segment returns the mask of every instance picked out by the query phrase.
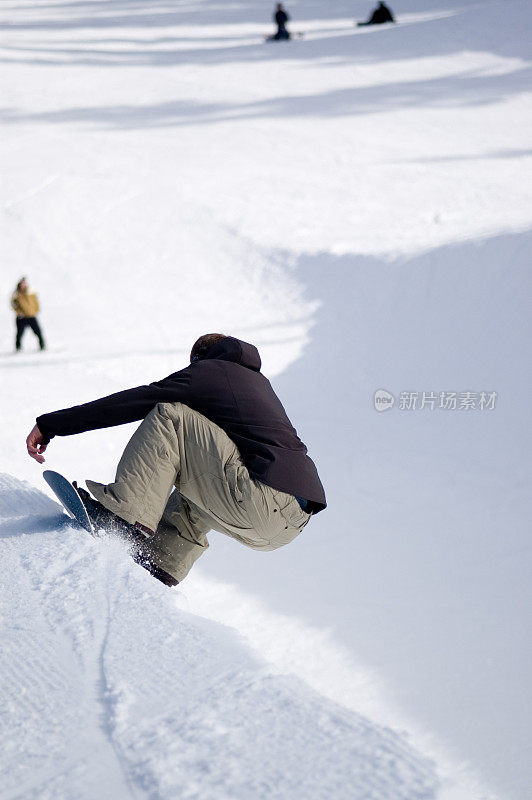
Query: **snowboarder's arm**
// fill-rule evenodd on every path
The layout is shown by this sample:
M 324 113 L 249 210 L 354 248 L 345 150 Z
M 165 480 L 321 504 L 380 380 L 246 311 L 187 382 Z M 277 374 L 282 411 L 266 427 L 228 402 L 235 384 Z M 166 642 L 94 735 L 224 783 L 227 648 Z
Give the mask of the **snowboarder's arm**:
M 42 415 L 37 418 L 37 426 L 43 436 L 42 441 L 45 445 L 55 436 L 66 436 L 102 428 L 110 427 L 141 420 L 160 402 L 187 402 L 189 379 L 188 370 L 186 369 L 159 382 L 137 387 L 116 393 L 85 404 Z

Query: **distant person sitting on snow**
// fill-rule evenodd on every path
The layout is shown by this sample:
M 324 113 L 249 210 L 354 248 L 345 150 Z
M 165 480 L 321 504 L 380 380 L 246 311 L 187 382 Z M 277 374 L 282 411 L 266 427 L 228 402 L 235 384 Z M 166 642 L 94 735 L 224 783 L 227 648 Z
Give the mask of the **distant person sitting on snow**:
M 64 436 L 144 419 L 121 456 L 114 482 L 106 485 L 86 480 L 90 493 L 78 488 L 94 527 L 119 531 L 134 544 L 133 558 L 168 586 L 183 580 L 196 560 L 208 549 L 207 532 L 213 528 L 254 549 L 269 551 L 290 543 L 303 529 L 312 514 L 326 508 L 325 494 L 315 466 L 268 380 L 260 373 L 261 359 L 254 345 L 220 334 L 208 334 L 200 337 L 192 347 L 189 366 L 157 382 L 124 391 L 91 402 L 40 416 L 27 439 L 28 454 L 42 464 L 47 444 L 55 436 Z
M 386 6 L 384 2 L 380 2 L 373 12 L 370 18 L 365 22 L 360 22 L 356 24 L 359 26 L 363 26 L 381 24 L 392 22 L 396 22 L 390 9 Z
M 15 346 L 17 351 L 21 349 L 21 343 L 23 334 L 27 327 L 30 327 L 38 339 L 41 351 L 45 349 L 45 345 L 41 329 L 37 320 L 36 316 L 39 310 L 39 304 L 37 296 L 28 286 L 26 278 L 22 278 L 17 285 L 16 289 L 11 298 L 11 305 L 16 313 L 16 337 Z
M 291 19 L 281 3 L 278 3 L 273 18 L 277 26 L 277 32 L 268 39 L 271 40 L 286 40 L 290 39 L 290 34 L 286 28 L 286 24 Z

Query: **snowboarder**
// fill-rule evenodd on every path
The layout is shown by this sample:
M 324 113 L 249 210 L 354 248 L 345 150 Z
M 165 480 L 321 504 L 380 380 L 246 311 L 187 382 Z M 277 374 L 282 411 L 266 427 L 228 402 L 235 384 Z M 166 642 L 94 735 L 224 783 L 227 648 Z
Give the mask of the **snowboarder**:
M 281 3 L 278 3 L 273 18 L 277 26 L 277 32 L 268 38 L 269 41 L 287 40 L 291 38 L 290 34 L 286 28 L 286 24 L 291 19 Z
M 395 21 L 391 9 L 386 6 L 384 2 L 379 2 L 378 6 L 374 10 L 370 18 L 365 22 L 358 22 L 357 26 L 363 26 L 388 23 L 389 22 L 394 23 Z
M 141 542 L 136 559 L 168 586 L 183 581 L 193 564 L 208 547 L 207 532 L 213 528 L 254 549 L 268 551 L 290 543 L 303 529 L 311 515 L 326 508 L 324 491 L 316 469 L 268 380 L 260 372 L 261 362 L 257 347 L 224 334 L 205 334 L 192 347 L 189 366 L 155 383 L 126 390 L 85 404 L 41 415 L 27 438 L 28 454 L 42 464 L 43 454 L 53 436 L 64 436 L 144 419 L 124 450 L 117 468 L 115 481 L 107 485 L 86 480 L 90 493 L 78 488 L 94 527 L 117 528 L 132 540 Z
M 45 350 L 45 344 L 41 329 L 36 316 L 39 310 L 39 302 L 36 294 L 28 286 L 26 278 L 24 276 L 18 283 L 16 289 L 11 298 L 11 305 L 16 314 L 16 334 L 15 347 L 18 352 L 21 348 L 22 337 L 27 327 L 30 327 L 33 332 L 36 336 L 41 350 Z

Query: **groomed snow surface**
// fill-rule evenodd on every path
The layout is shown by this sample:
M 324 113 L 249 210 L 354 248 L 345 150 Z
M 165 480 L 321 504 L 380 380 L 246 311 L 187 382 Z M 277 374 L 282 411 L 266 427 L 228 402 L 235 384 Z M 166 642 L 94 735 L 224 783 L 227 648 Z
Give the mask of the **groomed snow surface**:
M 424 798 L 434 796 L 437 781 L 434 765 L 411 747 L 406 738 L 328 700 L 293 675 L 283 673 L 256 657 L 235 633 L 179 609 L 179 596 L 155 584 L 148 574 L 128 564 L 118 543 L 97 543 L 69 528 L 60 529 L 60 512 L 53 502 L 15 479 L 3 477 L 0 488 L 13 516 L 4 526 L 6 560 L 17 571 L 14 585 L 5 584 L 5 606 L 10 610 L 8 627 L 2 631 L 11 643 L 2 656 L 3 689 L 7 695 L 6 713 L 12 719 L 4 743 L 2 797 L 76 798 L 119 797 L 233 798 L 340 797 Z M 50 560 L 52 541 L 56 553 Z M 35 513 L 28 520 L 28 507 Z
M 40 0 L 3 3 L 3 258 L 0 340 L 2 443 L 0 470 L 2 756 L 1 799 L 270 800 L 526 800 L 532 784 L 529 744 L 531 563 L 529 466 L 531 197 L 529 4 L 515 0 L 401 0 L 397 26 L 356 30 L 352 20 L 367 18 L 372 3 L 295 0 L 287 5 L 301 39 L 265 45 L 272 8 L 261 0 Z M 267 554 L 250 551 L 215 533 L 209 550 L 183 584 L 171 590 L 158 583 L 112 538 L 93 539 L 69 524 L 23 444 L 36 415 L 160 378 L 186 365 L 191 342 L 200 334 L 217 329 L 255 342 L 278 393 L 319 467 L 330 504 L 288 548 Z M 75 479 L 109 480 L 134 424 L 52 441 L 45 465 Z M 40 354 L 29 331 L 22 352 L 14 356 L 9 296 L 23 274 L 39 293 L 48 351 Z M 477 408 L 439 409 L 440 393 L 471 393 Z M 395 395 L 394 408 L 378 414 L 373 395 L 379 388 Z M 480 410 L 481 392 L 495 398 Z

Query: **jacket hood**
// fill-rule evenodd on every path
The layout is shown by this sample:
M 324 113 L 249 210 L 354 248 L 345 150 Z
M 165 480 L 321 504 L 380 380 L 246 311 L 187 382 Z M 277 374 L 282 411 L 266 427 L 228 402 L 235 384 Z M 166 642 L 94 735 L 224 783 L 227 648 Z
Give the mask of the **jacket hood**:
M 225 337 L 211 346 L 199 360 L 216 359 L 234 362 L 253 370 L 259 372 L 261 367 L 261 361 L 259 353 L 256 347 L 251 344 L 237 339 L 233 337 Z

